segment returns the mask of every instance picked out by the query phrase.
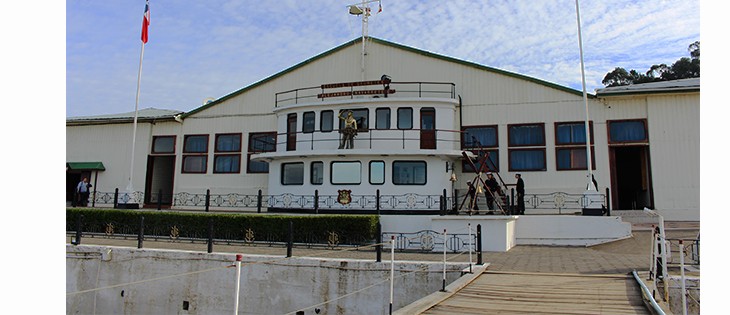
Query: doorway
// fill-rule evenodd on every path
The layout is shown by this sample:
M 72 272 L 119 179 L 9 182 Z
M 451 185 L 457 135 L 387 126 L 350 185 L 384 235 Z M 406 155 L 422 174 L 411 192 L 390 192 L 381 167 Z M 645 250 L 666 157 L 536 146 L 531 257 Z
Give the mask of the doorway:
M 619 210 L 640 210 L 645 207 L 649 208 L 653 208 L 653 196 L 650 172 L 649 146 L 618 146 L 610 148 L 611 164 L 611 172 L 612 198 L 613 208 Z
M 421 122 L 420 125 L 420 149 L 436 149 L 436 141 L 435 118 L 435 110 L 432 108 L 425 108 L 420 111 Z
M 172 206 L 175 155 L 166 155 L 164 156 L 148 156 L 147 171 L 147 175 L 145 189 L 145 205 L 150 206 L 155 206 L 159 204 L 163 206 Z

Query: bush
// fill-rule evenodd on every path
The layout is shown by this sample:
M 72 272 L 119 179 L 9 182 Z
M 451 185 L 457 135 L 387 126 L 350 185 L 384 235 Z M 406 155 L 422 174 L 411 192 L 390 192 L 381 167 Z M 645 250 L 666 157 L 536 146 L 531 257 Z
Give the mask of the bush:
M 339 244 L 362 244 L 373 243 L 376 237 L 378 217 L 374 215 L 269 215 L 171 212 L 123 210 L 109 209 L 85 209 L 68 208 L 66 216 L 66 231 L 76 231 L 77 221 L 82 214 L 82 232 L 87 233 L 124 234 L 136 235 L 139 230 L 140 218 L 144 217 L 144 235 L 176 238 L 208 238 L 209 225 L 212 221 L 215 239 L 266 242 L 286 242 L 288 238 L 289 222 L 293 224 L 293 242 L 319 244 L 335 241 Z

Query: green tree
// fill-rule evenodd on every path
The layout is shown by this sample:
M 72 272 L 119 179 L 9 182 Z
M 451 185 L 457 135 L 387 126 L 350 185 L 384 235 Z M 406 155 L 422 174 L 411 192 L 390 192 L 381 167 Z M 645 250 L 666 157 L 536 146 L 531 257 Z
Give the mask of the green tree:
M 602 82 L 607 87 L 617 86 L 672 80 L 700 77 L 700 42 L 696 41 L 688 46 L 688 50 L 690 54 L 691 58 L 683 57 L 678 60 L 669 67 L 665 64 L 653 65 L 650 68 L 644 75 L 633 69 L 628 71 L 621 67 L 617 67 L 612 71 L 606 74 Z

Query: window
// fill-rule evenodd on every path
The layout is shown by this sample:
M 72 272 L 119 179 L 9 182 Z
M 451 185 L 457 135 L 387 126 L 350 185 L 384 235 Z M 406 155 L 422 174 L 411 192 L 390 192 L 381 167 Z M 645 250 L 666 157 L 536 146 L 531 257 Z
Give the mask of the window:
M 332 110 L 325 110 L 327 111 L 322 111 L 320 114 L 320 128 L 321 132 L 329 132 L 333 131 L 333 124 L 334 114 Z
M 304 163 L 300 162 L 296 163 L 282 163 L 281 182 L 282 185 L 303 185 L 304 179 Z
M 369 127 L 368 121 L 369 109 L 349 109 L 347 110 L 343 110 L 339 112 L 342 117 L 346 117 L 348 111 L 352 111 L 355 119 L 357 123 L 357 128 L 358 132 L 367 132 Z M 340 131 L 344 129 L 344 120 L 340 119 L 339 127 Z
M 297 116 L 296 112 L 291 114 L 288 114 L 287 118 L 286 143 L 286 151 L 295 151 L 297 143 L 296 144 L 297 138 Z
M 314 132 L 315 128 L 315 113 L 310 111 L 311 112 L 304 112 L 303 115 L 303 119 L 302 132 L 305 133 L 310 133 Z
M 310 176 L 310 180 L 311 184 L 315 185 L 319 185 L 323 184 L 323 171 L 324 169 L 323 162 L 317 161 L 311 163 Z
M 587 170 L 586 146 L 581 147 L 556 148 L 557 170 Z M 593 146 L 591 146 L 592 167 L 595 171 L 595 155 Z
M 498 140 L 497 126 L 484 126 L 462 127 L 462 149 L 475 149 L 493 147 L 498 147 Z
M 155 154 L 171 153 L 175 153 L 175 142 L 176 136 L 155 136 L 153 139 L 152 153 Z
M 644 143 L 648 141 L 645 120 L 626 120 L 624 121 L 608 121 L 609 135 L 609 143 L 624 143 L 639 142 Z
M 585 122 L 565 122 L 555 124 L 556 152 L 556 166 L 557 170 L 587 170 Z M 595 154 L 593 154 L 593 148 L 591 145 L 592 168 L 595 169 Z M 593 143 L 592 130 L 592 122 L 588 125 L 591 131 L 591 143 Z
M 250 159 L 252 154 L 266 152 L 272 152 L 276 151 L 276 132 L 265 132 L 261 133 L 249 133 L 247 164 L 247 173 L 269 173 L 269 166 L 267 162 L 261 161 L 253 161 Z
M 534 124 L 527 124 L 509 125 L 508 128 L 509 149 L 508 153 L 509 161 L 509 171 L 546 171 L 545 140 L 544 123 L 536 123 Z
M 369 164 L 369 180 L 370 184 L 376 185 L 380 185 L 384 184 L 385 180 L 385 161 L 371 161 Z
M 412 129 L 413 127 L 413 112 L 412 108 L 398 108 L 397 113 L 397 120 L 398 118 L 397 124 L 397 128 L 400 129 Z
M 498 125 L 490 125 L 488 126 L 468 126 L 462 128 L 462 135 L 461 144 L 462 150 L 469 150 L 477 156 L 472 160 L 478 171 L 486 161 L 487 163 L 482 170 L 487 170 L 497 172 L 499 171 L 498 129 Z M 466 159 L 462 159 L 462 172 L 476 172 Z M 491 162 L 487 162 L 484 157 L 488 154 Z
M 542 171 L 546 170 L 545 157 L 545 149 L 510 149 L 509 152 L 510 166 L 509 171 Z
M 220 134 L 216 135 L 216 139 L 214 163 L 214 173 L 240 173 L 241 145 L 241 133 L 235 134 Z
M 376 110 L 376 129 L 389 129 L 390 127 L 390 109 L 388 108 L 379 108 L 377 109 Z
M 330 174 L 331 178 L 331 184 L 350 184 L 359 185 L 361 182 L 361 163 L 358 161 L 351 162 L 331 162 L 331 170 Z
M 470 152 L 474 153 L 475 157 L 472 161 L 477 170 L 497 172 L 499 171 L 499 150 L 473 150 Z M 462 172 L 474 172 L 476 171 L 466 159 L 462 159 Z M 484 157 L 489 154 L 488 160 Z M 487 166 L 482 166 L 485 162 Z
M 426 185 L 426 161 L 393 161 L 393 184 L 398 185 Z
M 186 135 L 184 139 L 182 173 L 206 173 L 207 169 L 208 138 L 208 135 Z
M 540 123 L 538 124 L 510 125 L 509 128 L 509 147 L 518 146 L 545 146 L 544 128 L 544 124 Z

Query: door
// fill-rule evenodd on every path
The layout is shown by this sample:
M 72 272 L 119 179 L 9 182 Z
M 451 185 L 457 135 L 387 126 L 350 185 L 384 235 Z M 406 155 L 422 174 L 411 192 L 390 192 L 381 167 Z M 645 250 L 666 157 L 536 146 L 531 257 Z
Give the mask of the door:
M 297 118 L 296 114 L 289 114 L 287 118 L 287 151 L 292 151 L 296 150 L 296 136 Z
M 155 207 L 159 204 L 166 206 L 171 206 L 173 197 L 173 186 L 175 163 L 175 155 L 156 156 L 148 155 L 147 174 L 145 189 L 145 205 L 151 207 Z
M 615 210 L 640 210 L 645 207 L 649 208 L 653 208 L 653 194 L 650 173 L 649 148 L 646 146 L 618 146 L 610 148 L 611 166 L 612 203 Z
M 436 145 L 435 114 L 435 110 L 432 108 L 425 108 L 421 109 L 420 116 L 420 149 L 436 149 Z

